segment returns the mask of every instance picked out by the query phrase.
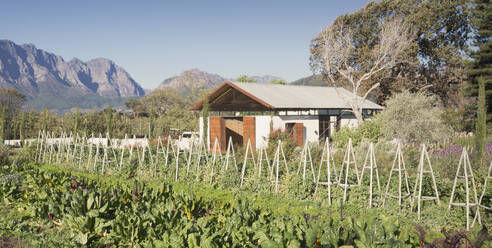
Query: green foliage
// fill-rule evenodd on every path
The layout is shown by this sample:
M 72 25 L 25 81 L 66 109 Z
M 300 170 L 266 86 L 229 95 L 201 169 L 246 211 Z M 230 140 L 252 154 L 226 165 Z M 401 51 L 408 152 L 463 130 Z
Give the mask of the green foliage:
M 367 120 L 357 127 L 353 128 L 349 128 L 348 126 L 343 127 L 332 136 L 332 138 L 337 147 L 342 148 L 346 147 L 348 141 L 351 137 L 353 146 L 358 146 L 363 140 L 367 140 L 371 142 L 377 143 L 382 136 L 381 129 L 381 124 L 377 118 L 373 120 Z
M 388 139 L 398 138 L 408 143 L 429 143 L 441 140 L 448 137 L 450 133 L 450 128 L 445 125 L 441 119 L 442 111 L 436 106 L 437 98 L 432 95 L 427 95 L 421 92 L 413 93 L 405 91 L 391 97 L 386 103 L 387 107 L 378 114 L 377 118 L 381 125 L 382 134 Z
M 475 146 L 477 153 L 477 159 L 480 164 L 484 164 L 485 146 L 486 141 L 487 137 L 486 116 L 487 112 L 486 110 L 485 93 L 485 81 L 483 77 L 478 79 L 479 83 L 478 106 L 476 123 L 475 142 Z
M 254 83 L 258 81 L 257 80 L 249 77 L 248 75 L 243 75 L 239 76 L 236 80 L 238 82 Z
M 287 85 L 289 83 L 284 80 L 280 79 L 273 79 L 268 82 L 271 84 Z

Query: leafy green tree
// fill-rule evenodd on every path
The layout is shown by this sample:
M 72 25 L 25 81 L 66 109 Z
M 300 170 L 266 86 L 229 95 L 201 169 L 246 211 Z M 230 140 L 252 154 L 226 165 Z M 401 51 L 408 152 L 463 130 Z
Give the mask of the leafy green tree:
M 273 79 L 268 82 L 271 84 L 275 84 L 286 85 L 289 83 L 284 80 L 280 79 Z
M 15 118 L 18 114 L 26 100 L 25 96 L 17 90 L 13 88 L 0 88 L 0 106 L 2 106 L 4 112 L 3 116 L 4 120 L 4 138 L 7 139 L 12 138 L 15 134 L 14 128 L 16 127 L 16 123 L 14 123 Z
M 238 82 L 242 82 L 253 83 L 257 82 L 257 80 L 249 77 L 250 76 L 244 75 L 239 76 L 236 80 Z
M 338 25 L 346 27 L 352 30 L 352 36 L 356 48 L 352 58 L 347 64 L 357 66 L 366 72 L 372 61 L 374 47 L 380 43 L 381 22 L 389 17 L 399 15 L 411 26 L 414 33 L 412 45 L 399 56 L 403 59 L 389 70 L 384 70 L 371 78 L 362 82 L 361 92 L 365 92 L 378 82 L 379 87 L 373 91 L 373 95 L 377 98 L 377 102 L 382 103 L 393 94 L 406 89 L 415 92 L 423 88 L 438 96 L 448 107 L 460 107 L 463 102 L 461 88 L 466 79 L 463 69 L 467 62 L 466 53 L 468 49 L 470 29 L 469 20 L 469 0 L 457 0 L 453 1 L 445 0 L 428 1 L 424 0 L 383 0 L 369 2 L 361 9 L 355 12 L 337 17 L 332 25 Z M 323 65 L 325 57 L 323 53 L 324 42 L 323 31 L 311 41 L 311 50 L 310 65 L 315 74 L 326 75 L 326 69 Z M 340 80 L 340 85 L 344 87 L 347 82 Z

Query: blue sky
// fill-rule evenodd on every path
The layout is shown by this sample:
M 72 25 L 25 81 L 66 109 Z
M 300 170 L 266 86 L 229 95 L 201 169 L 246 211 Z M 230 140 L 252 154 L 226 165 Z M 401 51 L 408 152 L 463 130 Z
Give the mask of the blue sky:
M 235 78 L 241 74 L 256 75 L 275 75 L 291 81 L 311 74 L 309 67 L 309 42 L 321 29 L 326 27 L 339 15 L 352 12 L 364 6 L 367 1 L 363 0 L 285 1 L 225 1 L 102 1 L 74 1 L 70 0 L 58 1 L 29 1 L 17 0 L 13 1 L 1 0 L 0 39 L 8 39 L 18 43 L 32 43 L 41 49 L 61 55 L 66 61 L 76 57 L 84 61 L 99 57 L 109 58 L 125 69 L 145 88 L 155 88 L 163 79 L 176 75 L 185 70 L 195 68 L 226 77 Z

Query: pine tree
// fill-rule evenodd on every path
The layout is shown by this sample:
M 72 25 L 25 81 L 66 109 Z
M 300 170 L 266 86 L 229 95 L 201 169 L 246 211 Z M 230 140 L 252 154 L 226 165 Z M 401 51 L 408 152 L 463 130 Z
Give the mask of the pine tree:
M 471 68 L 467 71 L 471 80 L 471 85 L 469 93 L 470 93 L 474 96 L 479 96 L 479 79 L 483 80 L 485 98 L 484 107 L 486 112 L 485 117 L 487 125 L 491 131 L 492 125 L 492 45 L 492 3 L 488 0 L 475 0 L 474 2 L 472 11 L 473 15 L 472 25 L 475 29 L 474 42 L 474 46 L 478 48 L 478 49 L 472 53 L 473 62 Z M 477 110 L 481 107 L 477 106 Z
M 483 159 L 487 134 L 487 126 L 492 127 L 492 44 L 492 3 L 488 0 L 475 0 L 472 9 L 473 16 L 472 25 L 475 29 L 474 44 L 478 49 L 472 53 L 473 62 L 471 68 L 467 71 L 471 80 L 471 85 L 470 90 L 473 96 L 478 96 L 476 109 L 477 111 L 475 142 L 477 153 L 477 159 L 483 163 Z
M 482 76 L 478 80 L 478 84 L 479 84 L 477 113 L 476 128 L 475 138 L 477 155 L 478 161 L 482 164 L 483 162 L 487 132 L 486 123 L 486 108 L 485 97 L 486 99 L 485 92 L 485 82 Z

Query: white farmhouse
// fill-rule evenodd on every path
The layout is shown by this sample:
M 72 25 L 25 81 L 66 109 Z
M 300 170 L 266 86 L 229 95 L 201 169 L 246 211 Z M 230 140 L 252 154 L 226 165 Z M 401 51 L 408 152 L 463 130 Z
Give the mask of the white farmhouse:
M 298 146 L 308 142 L 314 142 L 326 139 L 341 127 L 346 125 L 357 126 L 357 120 L 350 110 L 349 105 L 344 102 L 339 93 L 352 98 L 351 92 L 339 87 L 337 93 L 335 87 L 322 87 L 232 82 L 225 82 L 205 98 L 192 106 L 191 110 L 201 110 L 206 99 L 208 100 L 210 113 L 208 120 L 208 144 L 210 148 L 217 138 L 223 152 L 226 148 L 227 141 L 231 138 L 235 144 L 240 146 L 247 143 L 248 138 L 256 148 L 267 146 L 267 138 L 271 130 L 271 124 L 274 130 L 278 129 L 291 131 Z M 376 111 L 380 111 L 383 107 L 366 99 L 363 105 L 363 113 L 366 118 L 372 116 Z M 200 116 L 200 137 L 203 137 L 204 120 Z

